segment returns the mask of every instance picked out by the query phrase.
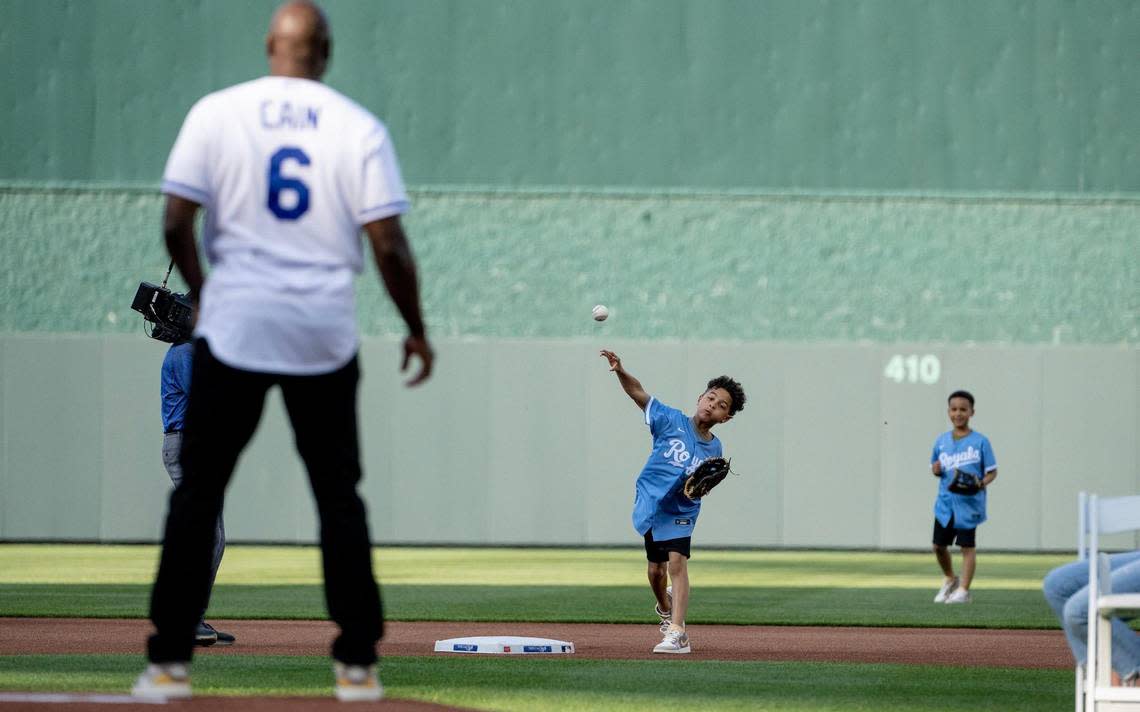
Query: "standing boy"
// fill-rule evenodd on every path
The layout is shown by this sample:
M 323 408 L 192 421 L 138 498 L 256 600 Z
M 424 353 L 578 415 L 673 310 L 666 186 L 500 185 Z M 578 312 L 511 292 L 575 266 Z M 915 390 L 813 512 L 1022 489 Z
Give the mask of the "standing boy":
M 660 402 L 645 391 L 640 382 L 624 369 L 618 356 L 612 351 L 602 350 L 600 355 L 606 358 L 624 390 L 643 412 L 653 439 L 652 451 L 636 482 L 632 520 L 635 528 L 643 536 L 648 563 L 648 580 L 656 600 L 656 608 L 664 638 L 652 652 L 682 654 L 691 652 L 685 622 L 690 588 L 687 570 L 692 534 L 702 503 L 687 498 L 682 490 L 685 479 L 707 458 L 722 456 L 722 443 L 710 431 L 715 425 L 726 422 L 744 407 L 745 395 L 740 384 L 726 375 L 710 380 L 697 402 L 695 413 L 689 416 Z
M 986 520 L 986 488 L 997 476 L 997 464 L 988 438 L 970 428 L 969 421 L 974 414 L 975 399 L 968 391 L 958 390 L 948 397 L 948 414 L 953 429 L 937 437 L 931 459 L 932 474 L 941 479 L 934 507 L 933 549 L 945 579 L 933 602 L 951 604 L 962 604 L 971 602 L 970 588 L 976 567 L 976 528 Z M 962 575 L 960 579 L 955 575 L 948 547 L 956 541 L 962 552 Z

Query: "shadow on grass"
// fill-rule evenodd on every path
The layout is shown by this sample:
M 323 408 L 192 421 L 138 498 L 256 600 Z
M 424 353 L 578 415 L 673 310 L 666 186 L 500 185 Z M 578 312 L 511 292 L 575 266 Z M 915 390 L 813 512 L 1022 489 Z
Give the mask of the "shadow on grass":
M 695 624 L 724 624 L 1057 629 L 1057 623 L 1038 590 L 976 590 L 974 603 L 967 606 L 944 606 L 931 603 L 932 593 L 924 590 L 879 588 L 746 588 L 694 586 L 688 622 Z M 644 623 L 652 604 L 646 587 L 391 585 L 382 587 L 388 620 Z M 151 589 L 146 585 L 86 585 L 4 584 L 0 586 L 0 616 L 145 618 Z M 322 590 L 316 585 L 258 586 L 222 585 L 215 588 L 209 614 L 216 618 L 325 619 L 326 615 Z

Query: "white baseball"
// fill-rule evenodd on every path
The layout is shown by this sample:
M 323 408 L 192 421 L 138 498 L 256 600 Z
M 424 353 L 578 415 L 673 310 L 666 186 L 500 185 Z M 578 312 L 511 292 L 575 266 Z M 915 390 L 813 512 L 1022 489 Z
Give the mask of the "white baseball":
M 593 307 L 592 313 L 594 320 L 601 322 L 606 320 L 610 314 L 608 308 L 604 305 L 599 304 Z

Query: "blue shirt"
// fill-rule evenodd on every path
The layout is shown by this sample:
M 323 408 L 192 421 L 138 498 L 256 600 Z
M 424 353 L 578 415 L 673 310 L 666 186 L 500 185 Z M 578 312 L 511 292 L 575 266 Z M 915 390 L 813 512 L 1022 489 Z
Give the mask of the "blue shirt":
M 940 461 L 942 474 L 934 507 L 934 515 L 943 527 L 947 527 L 952 515 L 954 519 L 954 529 L 972 529 L 986 521 L 986 489 L 972 495 L 964 495 L 951 492 L 947 489 L 953 478 L 955 469 L 974 474 L 980 478 L 998 467 L 990 442 L 983 434 L 973 431 L 961 439 L 955 440 L 951 430 L 937 437 L 934 445 L 930 464 Z
M 659 541 L 691 536 L 700 510 L 700 501 L 690 501 L 681 490 L 684 480 L 705 458 L 722 456 L 722 443 L 714 436 L 708 442 L 698 436 L 689 416 L 652 398 L 645 408 L 645 422 L 649 426 L 653 441 L 652 451 L 636 482 L 632 520 L 635 528 L 641 536 L 652 529 L 654 540 Z
M 183 429 L 190 386 L 193 342 L 186 342 L 173 345 L 167 351 L 161 370 L 161 409 L 164 432 Z

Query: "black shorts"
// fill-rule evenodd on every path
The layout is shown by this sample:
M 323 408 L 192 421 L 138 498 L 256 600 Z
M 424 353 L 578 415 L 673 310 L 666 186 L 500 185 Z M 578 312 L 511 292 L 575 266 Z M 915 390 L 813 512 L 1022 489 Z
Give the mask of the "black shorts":
M 946 527 L 943 527 L 935 517 L 933 533 L 933 544 L 937 546 L 947 547 L 953 544 L 957 539 L 957 544 L 961 547 L 975 548 L 975 544 L 976 528 L 966 529 L 955 529 L 953 514 Z
M 690 558 L 691 537 L 685 537 L 659 541 L 654 541 L 651 530 L 644 535 L 645 547 L 647 558 L 650 562 L 659 563 L 666 563 L 669 559 L 669 552 L 674 551 L 683 555 L 686 559 Z

